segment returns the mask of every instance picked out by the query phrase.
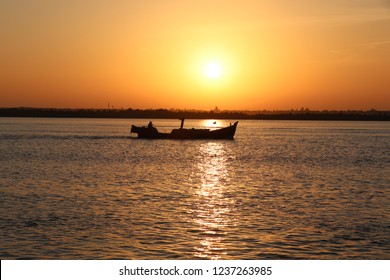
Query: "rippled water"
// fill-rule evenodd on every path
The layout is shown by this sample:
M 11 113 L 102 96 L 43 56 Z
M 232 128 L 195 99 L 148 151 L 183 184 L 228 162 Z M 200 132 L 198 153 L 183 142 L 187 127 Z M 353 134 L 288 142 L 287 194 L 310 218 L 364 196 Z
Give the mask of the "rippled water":
M 150 120 L 62 119 L 42 119 L 0 118 L 0 224 L 1 234 L 0 255 L 1 259 L 201 259 L 390 259 L 390 124 L 386 122 L 314 122 L 280 121 L 239 121 L 235 140 L 209 141 L 142 140 L 129 137 L 130 124 L 145 125 Z M 155 125 L 165 132 L 180 125 L 180 120 L 154 120 Z M 213 121 L 187 120 L 185 126 L 190 127 L 214 126 Z M 217 121 L 216 126 L 226 126 L 230 121 Z

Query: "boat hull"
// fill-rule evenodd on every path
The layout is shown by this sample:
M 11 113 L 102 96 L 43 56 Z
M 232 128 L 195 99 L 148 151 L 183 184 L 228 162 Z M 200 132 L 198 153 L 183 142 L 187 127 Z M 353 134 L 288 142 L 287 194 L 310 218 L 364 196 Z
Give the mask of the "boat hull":
M 181 128 L 172 130 L 171 133 L 164 133 L 158 132 L 157 128 L 151 127 L 139 127 L 132 125 L 131 133 L 136 133 L 138 136 L 138 138 L 147 139 L 172 139 L 181 140 L 204 139 L 233 139 L 235 134 L 238 122 L 238 121 L 232 125 L 219 129 L 214 130 L 204 129 L 185 129 Z

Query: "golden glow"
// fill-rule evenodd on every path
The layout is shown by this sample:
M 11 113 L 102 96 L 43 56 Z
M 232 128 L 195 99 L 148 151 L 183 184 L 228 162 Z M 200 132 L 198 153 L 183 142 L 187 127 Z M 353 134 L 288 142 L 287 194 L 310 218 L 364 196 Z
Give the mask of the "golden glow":
M 106 107 L 108 102 L 116 108 L 170 108 L 210 110 L 216 106 L 226 110 L 297 109 L 303 107 L 313 109 L 389 109 L 390 84 L 387 75 L 390 64 L 390 6 L 383 1 L 314 1 L 300 0 L 256 1 L 251 0 L 233 1 L 156 1 L 100 1 L 92 6 L 88 1 L 65 1 L 59 6 L 52 1 L 40 1 L 34 4 L 27 0 L 14 1 L 0 1 L 0 17 L 6 24 L 0 25 L 1 50 L 0 55 L 0 106 L 57 107 Z

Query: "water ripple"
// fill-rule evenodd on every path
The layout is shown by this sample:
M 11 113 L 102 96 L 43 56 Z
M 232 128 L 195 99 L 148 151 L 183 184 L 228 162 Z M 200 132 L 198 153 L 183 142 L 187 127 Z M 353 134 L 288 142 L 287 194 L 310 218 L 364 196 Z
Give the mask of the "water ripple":
M 8 120 L 0 124 L 0 226 L 2 237 L 0 249 L 2 259 L 388 259 L 390 250 L 388 238 L 390 234 L 390 164 L 390 129 L 387 123 L 370 125 L 357 122 L 264 122 L 241 121 L 234 141 L 149 141 L 128 139 L 129 120 Z M 165 120 L 160 122 L 163 128 L 172 128 L 175 121 Z M 194 127 L 201 127 L 202 121 L 190 121 Z

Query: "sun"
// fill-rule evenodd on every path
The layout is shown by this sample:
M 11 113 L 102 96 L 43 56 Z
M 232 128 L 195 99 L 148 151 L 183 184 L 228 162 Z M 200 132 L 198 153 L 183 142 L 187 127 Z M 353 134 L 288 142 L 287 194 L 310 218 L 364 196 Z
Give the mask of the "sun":
M 221 77 L 223 70 L 221 66 L 218 62 L 213 61 L 206 64 L 204 68 L 204 72 L 207 77 L 212 79 L 216 79 L 220 77 Z

